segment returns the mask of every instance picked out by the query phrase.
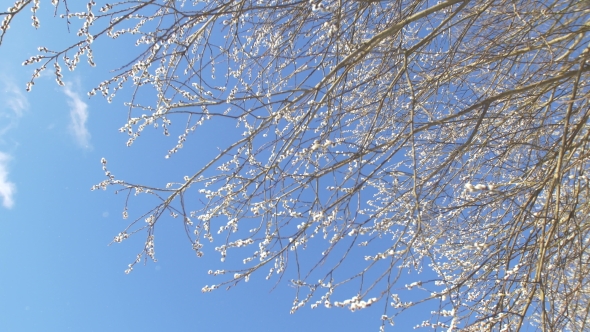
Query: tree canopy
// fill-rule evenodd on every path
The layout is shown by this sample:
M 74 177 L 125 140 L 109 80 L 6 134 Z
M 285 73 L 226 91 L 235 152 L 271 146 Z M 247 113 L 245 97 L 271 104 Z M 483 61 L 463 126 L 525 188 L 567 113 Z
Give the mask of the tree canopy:
M 36 68 L 26 90 L 30 90 L 42 71 L 52 68 L 58 84 L 63 85 L 62 67 L 74 70 L 84 59 L 94 67 L 93 43 L 130 35 L 136 39 L 137 57 L 125 60 L 113 75 L 88 93 L 112 100 L 122 87 L 131 86 L 135 96 L 125 104 L 130 116 L 120 131 L 129 135 L 129 147 L 152 126 L 169 136 L 172 122 L 183 125 L 177 143 L 165 154 L 172 164 L 193 132 L 213 123 L 242 135 L 204 165 L 177 165 L 192 173 L 165 183 L 134 184 L 115 177 L 101 160 L 107 178 L 93 188 L 127 192 L 123 217 L 128 218 L 127 205 L 147 194 L 161 202 L 134 220 L 114 238 L 114 243 L 145 233 L 146 243 L 127 271 L 143 260 L 155 259 L 155 225 L 169 216 L 181 221 L 197 257 L 215 250 L 229 268 L 209 272 L 220 278 L 218 284 L 202 287 L 205 292 L 258 277 L 292 283 L 296 290 L 292 312 L 304 306 L 345 307 L 353 311 L 376 305 L 383 306 L 382 330 L 411 308 L 433 304 L 438 309 L 423 315 L 420 326 L 444 330 L 489 330 L 512 331 L 530 325 L 546 331 L 584 331 L 590 328 L 590 190 L 588 182 L 590 159 L 590 2 L 583 0 L 497 0 L 493 1 L 371 0 L 233 0 L 141 0 L 99 4 L 91 0 L 81 12 L 71 12 L 67 1 L 52 0 L 56 13 L 76 29 L 80 41 L 64 49 L 39 48 L 39 53 L 22 63 Z M 2 15 L 0 42 L 11 34 L 8 28 L 12 19 L 29 7 L 33 12 L 32 25 L 39 29 L 39 0 L 19 0 Z M 152 101 L 140 101 L 136 94 L 147 89 L 154 97 Z M 408 272 L 416 282 L 401 284 Z

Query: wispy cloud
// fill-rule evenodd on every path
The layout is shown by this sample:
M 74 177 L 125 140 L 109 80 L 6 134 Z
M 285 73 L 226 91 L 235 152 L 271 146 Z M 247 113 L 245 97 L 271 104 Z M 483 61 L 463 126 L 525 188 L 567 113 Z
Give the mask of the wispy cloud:
M 4 153 L 0 152 L 0 196 L 2 199 L 2 205 L 7 208 L 11 208 L 14 204 L 14 201 L 13 197 L 16 191 L 16 187 L 14 183 L 7 180 L 8 174 L 7 166 L 9 159 L 10 161 L 10 156 Z
M 23 92 L 10 80 L 4 77 L 0 77 L 0 100 L 2 101 L 0 104 L 0 136 L 4 135 L 9 130 L 13 128 L 17 125 L 18 121 L 23 115 L 26 110 L 30 106 Z
M 0 76 L 0 143 L 4 143 L 6 134 L 10 130 L 16 127 L 20 119 L 29 107 L 29 104 L 22 88 L 19 88 L 12 80 L 5 76 Z M 12 208 L 14 205 L 14 196 L 16 192 L 16 185 L 8 179 L 8 163 L 11 158 L 10 154 L 0 152 L 0 198 L 2 205 L 6 208 Z
M 67 103 L 70 107 L 70 123 L 69 127 L 72 134 L 80 147 L 86 148 L 90 148 L 90 134 L 86 126 L 86 124 L 88 117 L 88 105 L 84 102 L 83 102 L 78 93 L 74 92 L 71 88 L 71 84 L 66 84 L 64 92 L 69 99 Z

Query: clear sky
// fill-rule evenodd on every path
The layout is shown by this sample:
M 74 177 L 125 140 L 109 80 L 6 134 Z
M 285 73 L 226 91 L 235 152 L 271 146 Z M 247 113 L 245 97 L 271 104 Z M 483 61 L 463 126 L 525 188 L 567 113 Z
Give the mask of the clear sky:
M 46 7 L 41 18 L 41 30 L 35 31 L 26 12 L 15 19 L 0 49 L 0 331 L 335 331 L 378 331 L 383 304 L 355 313 L 342 308 L 320 308 L 313 310 L 307 306 L 293 315 L 289 314 L 295 291 L 284 281 L 273 290 L 274 282 L 256 278 L 229 291 L 221 290 L 203 294 L 201 288 L 219 281 L 206 273 L 213 266 L 219 266 L 218 254 L 196 259 L 181 224 L 168 220 L 158 230 L 156 248 L 158 262 L 137 266 L 129 276 L 123 272 L 142 247 L 143 235 L 118 245 L 106 246 L 129 222 L 121 218 L 125 198 L 108 191 L 90 192 L 91 186 L 105 179 L 100 164 L 101 157 L 107 158 L 114 175 L 127 180 L 136 179 L 161 184 L 170 181 L 170 175 L 180 171 L 164 155 L 176 143 L 174 138 L 166 138 L 159 133 L 147 133 L 130 148 L 126 147 L 127 136 L 118 132 L 128 116 L 122 103 L 127 100 L 124 92 L 110 104 L 100 97 L 88 98 L 86 93 L 109 75 L 109 71 L 129 60 L 134 48 L 124 46 L 125 40 L 114 43 L 95 43 L 95 69 L 83 63 L 73 72 L 64 71 L 65 88 L 56 85 L 51 70 L 38 79 L 31 93 L 24 92 L 34 66 L 22 67 L 21 63 L 41 46 L 57 49 L 74 40 L 76 34 L 68 32 L 64 21 L 46 15 L 50 12 Z M 184 158 L 188 163 L 201 162 L 229 137 L 213 127 L 209 133 L 191 141 L 173 158 Z M 398 320 L 396 330 L 411 330 L 409 326 Z M 139 212 L 143 207 L 136 204 L 132 208 Z M 6 7 L 13 0 L 0 2 Z

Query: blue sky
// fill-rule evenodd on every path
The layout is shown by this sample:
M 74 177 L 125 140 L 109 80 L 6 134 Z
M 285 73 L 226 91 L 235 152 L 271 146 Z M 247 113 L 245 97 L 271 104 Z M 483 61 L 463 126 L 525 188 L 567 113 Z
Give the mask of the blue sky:
M 130 148 L 126 147 L 127 136 L 117 131 L 126 121 L 127 113 L 122 103 L 127 100 L 124 92 L 110 104 L 100 97 L 87 98 L 86 93 L 109 75 L 109 71 L 130 58 L 135 48 L 125 46 L 125 42 L 96 44 L 94 52 L 97 68 L 92 69 L 83 62 L 75 72 L 64 71 L 65 87 L 58 87 L 50 71 L 38 79 L 30 94 L 24 90 L 34 67 L 22 67 L 21 63 L 41 46 L 57 49 L 76 39 L 74 33 L 69 33 L 63 20 L 41 15 L 41 29 L 35 32 L 26 13 L 14 21 L 0 49 L 0 207 L 0 331 L 236 331 L 353 331 L 378 330 L 384 303 L 356 313 L 340 308 L 310 310 L 308 305 L 293 315 L 289 314 L 295 290 L 282 281 L 274 290 L 275 282 L 256 278 L 229 291 L 221 290 L 203 294 L 200 288 L 218 282 L 206 272 L 220 263 L 217 254 L 196 259 L 181 225 L 167 219 L 158 230 L 156 247 L 158 262 L 139 266 L 129 275 L 122 273 L 143 246 L 143 237 L 132 238 L 121 244 L 106 246 L 129 222 L 121 218 L 125 198 L 108 191 L 91 192 L 90 188 L 104 179 L 99 159 L 106 157 L 114 174 L 127 180 L 150 181 L 162 185 L 172 177 L 185 175 L 178 168 L 178 160 L 197 164 L 215 152 L 217 147 L 232 138 L 215 126 L 210 126 L 196 139 L 191 139 L 175 157 L 176 162 L 164 159 L 164 155 L 175 143 L 175 138 L 166 138 L 158 132 L 147 132 Z M 410 330 L 409 326 L 398 320 L 396 330 Z M 134 204 L 131 213 L 150 207 Z

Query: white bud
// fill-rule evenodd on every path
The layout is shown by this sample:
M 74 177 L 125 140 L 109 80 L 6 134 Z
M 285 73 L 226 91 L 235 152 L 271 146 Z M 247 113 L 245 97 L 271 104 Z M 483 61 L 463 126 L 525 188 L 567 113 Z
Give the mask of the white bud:
M 310 148 L 310 152 L 311 151 L 317 150 L 320 146 L 319 142 L 316 140 Z
M 486 185 L 484 184 L 478 184 L 474 186 L 475 190 L 486 190 L 488 189 Z

